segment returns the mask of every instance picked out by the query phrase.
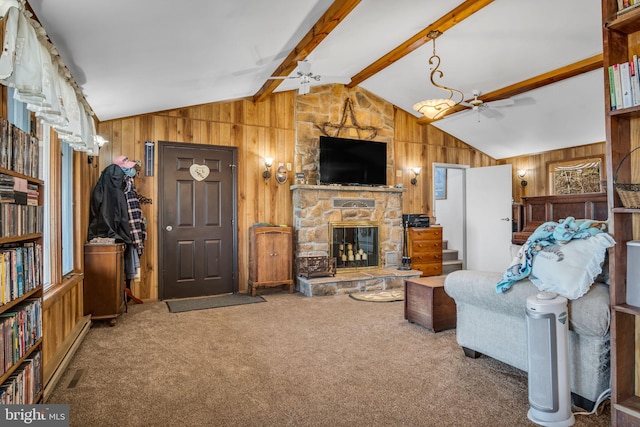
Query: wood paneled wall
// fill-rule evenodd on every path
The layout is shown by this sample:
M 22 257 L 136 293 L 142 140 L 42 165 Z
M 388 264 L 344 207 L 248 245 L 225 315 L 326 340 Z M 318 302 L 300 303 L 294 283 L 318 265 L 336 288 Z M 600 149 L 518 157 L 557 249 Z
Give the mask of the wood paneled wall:
M 247 100 L 239 100 L 201 105 L 102 122 L 98 126 L 98 133 L 110 141 L 100 152 L 98 170 L 104 170 L 116 156 L 124 154 L 133 159 L 144 160 L 144 141 L 165 141 L 238 147 L 238 217 L 239 291 L 247 291 L 248 267 L 248 229 L 254 222 L 268 222 L 276 224 L 292 224 L 292 207 L 289 186 L 293 184 L 293 173 L 289 173 L 289 182 L 280 186 L 272 179 L 266 182 L 261 176 L 265 157 L 274 157 L 276 163 L 295 163 L 296 129 L 296 91 L 274 93 L 267 100 L 257 103 Z M 393 185 L 401 184 L 408 190 L 403 195 L 403 212 L 431 214 L 432 162 L 468 165 L 472 167 L 489 166 L 510 161 L 498 161 L 432 126 L 418 124 L 416 118 L 405 111 L 394 108 L 394 180 Z M 141 280 L 132 284 L 134 293 L 142 299 L 158 300 L 157 237 L 158 227 L 157 178 L 142 175 L 135 180 L 138 193 L 153 199 L 153 204 L 141 206 L 148 221 L 148 238 L 141 261 Z M 423 169 L 416 186 L 411 185 L 412 173 L 409 168 L 420 165 Z M 514 171 L 520 167 L 534 168 L 527 158 L 515 158 Z M 578 154 L 580 148 L 558 155 L 551 153 L 549 158 L 554 160 Z M 85 191 L 90 192 L 98 174 L 90 174 Z M 538 187 L 536 180 L 530 177 L 530 190 Z M 532 160 L 533 164 L 547 161 L 542 158 Z M 586 155 L 595 154 L 584 147 Z M 85 229 L 81 239 L 87 239 Z
M 78 337 L 89 328 L 90 316 L 84 316 L 83 309 L 83 278 L 78 276 L 66 281 L 56 289 L 45 294 L 43 312 L 43 360 L 45 384 L 49 385 L 45 388 L 45 401 L 55 385 L 56 379 L 61 373 L 59 369 L 65 360 L 69 362 L 71 349 L 76 347 Z M 47 384 L 53 379 L 52 384 Z
M 100 150 L 99 163 L 100 171 L 108 166 L 117 155 L 125 154 L 131 159 L 144 160 L 144 141 L 164 141 L 238 147 L 238 222 L 239 286 L 241 292 L 247 290 L 248 258 L 248 229 L 254 222 L 268 222 L 276 224 L 291 224 L 292 207 L 289 186 L 293 179 L 292 173 L 287 184 L 280 185 L 273 179 L 266 181 L 261 177 L 265 157 L 274 157 L 277 163 L 294 163 L 295 125 L 295 92 L 290 91 L 276 94 L 259 103 L 242 100 L 196 106 L 100 123 L 97 132 L 110 142 Z M 157 176 L 147 178 L 142 170 L 141 176 L 135 179 L 137 193 L 152 199 L 153 204 L 142 204 L 143 213 L 148 222 L 148 237 L 141 261 L 141 281 L 132 283 L 133 293 L 144 299 L 158 300 L 157 240 L 158 221 L 158 199 Z M 157 148 L 156 144 L 156 167 L 157 171 Z
M 523 196 L 541 196 L 551 194 L 548 179 L 548 163 L 599 156 L 605 157 L 606 153 L 606 146 L 605 142 L 599 142 L 597 143 L 563 149 L 556 150 L 524 156 L 520 156 L 498 160 L 498 164 L 512 164 L 513 184 L 513 193 L 514 201 L 521 202 Z M 528 184 L 524 187 L 521 186 L 521 180 L 516 174 L 518 169 L 525 169 L 527 172 L 525 178 Z M 603 176 L 606 176 L 606 171 L 603 171 Z M 607 166 L 605 161 L 603 167 Z

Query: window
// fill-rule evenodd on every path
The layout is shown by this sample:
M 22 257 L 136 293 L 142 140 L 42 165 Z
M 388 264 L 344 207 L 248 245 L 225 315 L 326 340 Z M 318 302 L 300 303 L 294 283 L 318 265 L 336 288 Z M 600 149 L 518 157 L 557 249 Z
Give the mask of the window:
M 39 131 L 38 137 L 40 146 L 39 150 L 40 162 L 40 171 L 39 175 L 45 182 L 43 199 L 44 207 L 43 252 L 44 256 L 43 263 L 43 275 L 44 291 L 51 287 L 53 283 L 51 269 L 51 255 L 53 251 L 51 249 L 51 199 L 50 172 L 51 162 L 47 160 L 51 158 L 51 148 L 50 135 L 51 131 L 49 125 L 41 125 Z
M 13 97 L 15 88 L 7 87 L 8 101 L 7 99 L 8 111 L 8 115 L 7 120 L 26 133 L 31 133 L 31 119 L 30 121 L 31 114 L 27 109 L 26 104 L 16 100 Z
M 74 267 L 74 242 L 73 238 L 74 234 L 73 209 L 73 184 L 72 180 L 73 174 L 73 151 L 70 145 L 65 142 L 61 142 L 61 152 L 62 156 L 61 173 L 61 208 L 62 230 L 62 274 L 65 275 L 73 271 Z
M 594 157 L 567 161 L 550 163 L 548 167 L 551 193 L 557 195 L 579 194 L 588 193 L 602 192 L 604 185 L 604 172 L 603 167 L 604 163 L 602 157 Z

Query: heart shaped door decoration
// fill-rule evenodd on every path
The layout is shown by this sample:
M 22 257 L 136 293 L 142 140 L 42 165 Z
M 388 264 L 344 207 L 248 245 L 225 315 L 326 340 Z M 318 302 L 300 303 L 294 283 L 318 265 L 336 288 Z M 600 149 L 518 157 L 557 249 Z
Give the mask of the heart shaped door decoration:
M 207 178 L 210 172 L 210 170 L 208 166 L 204 165 L 192 164 L 189 169 L 191 175 L 195 180 L 200 181 L 201 181 Z

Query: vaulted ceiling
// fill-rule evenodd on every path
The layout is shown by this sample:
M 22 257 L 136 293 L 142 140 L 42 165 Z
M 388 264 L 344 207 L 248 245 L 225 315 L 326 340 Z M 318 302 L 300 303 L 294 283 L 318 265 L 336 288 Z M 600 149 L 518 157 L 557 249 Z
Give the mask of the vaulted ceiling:
M 108 2 L 29 0 L 30 4 L 100 121 L 181 107 L 248 97 L 260 101 L 273 92 L 299 89 L 300 79 L 268 79 L 272 76 L 296 75 L 298 60 L 309 60 L 312 74 L 321 76 L 320 81 L 311 80 L 311 85 L 349 81 L 421 118 L 411 107 L 422 99 L 447 97 L 443 91 L 432 86 L 429 79 L 433 42 L 426 35 L 431 29 L 443 32 L 434 42 L 444 76 L 436 82 L 462 91 L 467 101 L 477 89 L 486 102 L 511 97 L 513 104 L 505 107 L 490 106 L 476 111 L 461 108 L 432 124 L 497 159 L 598 142 L 605 140 L 600 0 L 334 0 L 232 0 L 224 1 L 188 0 L 113 0 Z

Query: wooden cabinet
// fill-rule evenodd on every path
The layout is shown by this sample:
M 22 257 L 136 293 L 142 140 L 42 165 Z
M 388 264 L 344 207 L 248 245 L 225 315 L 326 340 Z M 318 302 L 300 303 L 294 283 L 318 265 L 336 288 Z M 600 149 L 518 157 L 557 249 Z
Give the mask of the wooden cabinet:
M 434 276 L 442 274 L 442 228 L 437 226 L 433 226 L 425 228 L 420 228 L 412 227 L 408 228 L 408 244 L 409 256 L 411 260 L 411 269 L 422 270 L 422 276 Z
M 4 275 L 0 289 L 0 328 L 3 332 L 0 336 L 0 404 L 32 404 L 41 402 L 43 390 L 42 327 L 43 273 L 42 263 L 43 257 L 42 238 L 43 220 L 42 216 L 43 184 L 41 180 L 6 169 L 0 168 L 0 186 L 4 187 L 0 209 L 0 270 Z M 26 185 L 25 191 L 14 189 Z M 25 139 L 18 137 L 16 144 Z M 22 135 L 21 131 L 14 130 L 17 134 Z
M 640 145 L 640 105 L 611 111 L 611 103 L 609 80 L 607 71 L 609 66 L 632 60 L 634 55 L 640 55 L 640 9 L 636 8 L 617 16 L 617 0 L 602 0 L 605 113 L 607 144 L 607 176 L 608 204 L 611 214 L 609 218 L 610 231 L 616 240 L 616 245 L 609 249 L 610 293 L 612 311 L 611 322 L 611 401 L 612 425 L 619 426 L 640 425 L 640 353 L 638 349 L 638 338 L 640 334 L 640 307 L 628 304 L 626 300 L 626 288 L 637 283 L 628 284 L 626 280 L 627 260 L 627 241 L 640 239 L 640 209 L 625 208 L 616 192 L 614 181 L 615 168 L 620 164 L 624 156 Z M 631 161 L 623 162 L 617 176 L 617 183 L 640 183 L 640 171 L 637 166 L 637 156 Z
M 84 246 L 84 311 L 84 315 L 91 315 L 91 319 L 109 319 L 113 326 L 117 317 L 124 312 L 125 303 L 124 296 L 125 277 L 124 268 L 124 253 L 125 245 L 121 243 L 110 244 L 90 243 Z
M 293 293 L 292 247 L 292 227 L 252 227 L 250 231 L 249 266 L 249 286 L 254 297 L 258 287 L 267 287 L 283 285 L 289 285 L 289 291 Z

